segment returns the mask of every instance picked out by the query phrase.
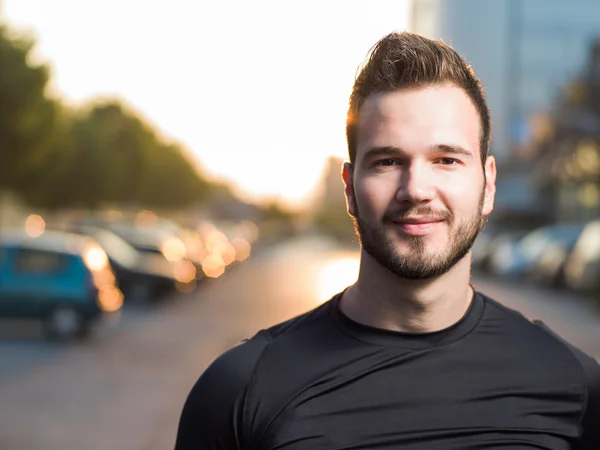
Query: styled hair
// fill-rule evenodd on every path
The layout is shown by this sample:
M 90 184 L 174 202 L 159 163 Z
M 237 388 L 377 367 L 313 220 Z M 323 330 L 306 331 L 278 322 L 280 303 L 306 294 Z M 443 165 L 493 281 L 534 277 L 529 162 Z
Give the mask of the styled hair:
M 370 51 L 355 80 L 350 99 L 346 125 L 346 133 L 350 162 L 354 164 L 357 150 L 358 126 L 360 110 L 365 101 L 371 94 L 394 91 L 407 88 L 419 88 L 433 85 L 452 84 L 462 88 L 468 95 L 479 113 L 481 124 L 480 149 L 482 164 L 484 164 L 489 152 L 491 127 L 491 119 L 483 88 L 470 65 L 455 51 L 444 43 L 432 40 L 411 32 L 392 32 L 377 42 Z

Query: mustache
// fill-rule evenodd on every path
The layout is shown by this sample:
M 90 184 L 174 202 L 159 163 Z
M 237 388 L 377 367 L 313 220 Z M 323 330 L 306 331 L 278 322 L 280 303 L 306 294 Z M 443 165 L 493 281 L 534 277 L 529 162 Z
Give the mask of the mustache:
M 403 210 L 390 210 L 385 212 L 382 218 L 383 222 L 390 222 L 407 219 L 407 218 L 417 216 L 424 216 L 431 217 L 437 220 L 451 222 L 454 216 L 449 211 L 443 210 L 436 210 L 430 207 L 417 207 Z

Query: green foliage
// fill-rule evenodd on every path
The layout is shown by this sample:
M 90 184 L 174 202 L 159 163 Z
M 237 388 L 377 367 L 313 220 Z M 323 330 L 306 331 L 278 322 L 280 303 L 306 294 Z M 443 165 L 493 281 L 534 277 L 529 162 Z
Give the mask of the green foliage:
M 13 191 L 32 205 L 54 208 L 74 206 L 78 207 L 95 208 L 103 204 L 120 204 L 144 207 L 176 208 L 196 204 L 206 199 L 212 186 L 200 175 L 196 166 L 187 156 L 181 145 L 160 139 L 154 128 L 117 100 L 93 101 L 84 107 L 71 110 L 57 100 L 50 98 L 47 93 L 50 71 L 47 65 L 34 65 L 30 62 L 34 41 L 11 34 L 6 26 L 0 26 L 0 140 L 0 189 Z
M 30 55 L 33 44 L 33 39 L 11 36 L 8 29 L 4 26 L 0 25 L 0 162 L 0 188 L 31 193 L 33 180 L 44 169 L 52 156 L 60 136 L 60 105 L 46 96 L 46 88 L 49 78 L 49 68 L 43 65 L 33 65 L 30 61 Z

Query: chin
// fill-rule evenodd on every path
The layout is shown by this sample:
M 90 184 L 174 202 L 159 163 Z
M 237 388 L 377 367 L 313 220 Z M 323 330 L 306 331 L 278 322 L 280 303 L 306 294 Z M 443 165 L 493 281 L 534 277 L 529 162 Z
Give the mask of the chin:
M 389 242 L 399 249 L 406 249 L 410 250 L 416 247 L 420 250 L 442 249 L 447 247 L 447 241 L 431 234 L 417 236 L 393 232 L 388 235 L 388 242 Z

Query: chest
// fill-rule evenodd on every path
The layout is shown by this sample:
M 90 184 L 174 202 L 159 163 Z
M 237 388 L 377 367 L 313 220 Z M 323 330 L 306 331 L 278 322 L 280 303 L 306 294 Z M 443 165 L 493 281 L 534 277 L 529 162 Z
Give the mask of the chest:
M 505 448 L 518 449 L 537 448 L 562 450 L 571 448 L 569 443 L 578 436 L 577 423 L 580 413 L 580 395 L 575 380 L 570 380 L 559 373 L 552 373 L 542 368 L 506 367 L 499 361 L 464 359 L 459 357 L 437 359 L 417 357 L 397 364 L 382 365 L 355 372 L 346 368 L 316 378 L 294 390 L 294 394 L 282 398 L 271 414 L 270 425 L 266 428 L 261 448 L 289 450 L 302 449 L 428 449 Z

